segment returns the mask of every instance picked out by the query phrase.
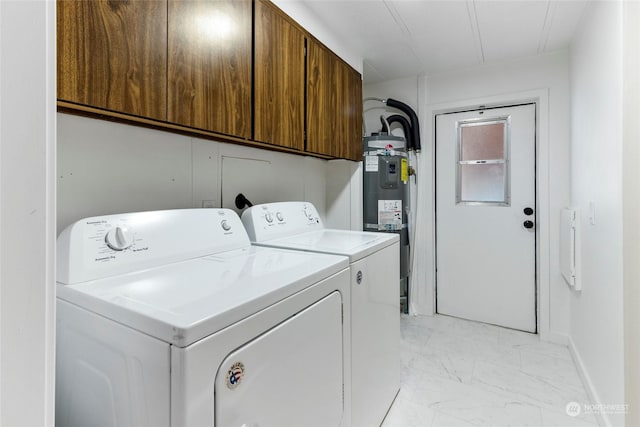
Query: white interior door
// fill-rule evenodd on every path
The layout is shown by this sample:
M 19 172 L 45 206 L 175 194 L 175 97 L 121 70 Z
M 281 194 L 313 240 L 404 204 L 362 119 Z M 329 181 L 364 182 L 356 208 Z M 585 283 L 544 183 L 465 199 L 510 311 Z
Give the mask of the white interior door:
M 535 244 L 535 103 L 510 107 L 437 115 L 436 120 L 436 187 L 437 313 L 489 323 L 531 332 L 536 332 Z

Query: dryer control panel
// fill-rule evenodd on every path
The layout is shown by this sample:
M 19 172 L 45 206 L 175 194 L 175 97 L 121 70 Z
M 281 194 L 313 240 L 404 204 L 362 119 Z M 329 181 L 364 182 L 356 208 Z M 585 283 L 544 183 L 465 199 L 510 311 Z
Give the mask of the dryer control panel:
M 242 220 L 251 241 L 259 243 L 278 238 L 285 237 L 305 232 L 324 229 L 323 223 L 314 204 L 307 202 L 281 202 L 253 206 L 244 211 L 242 215 Z
M 175 210 L 128 213 L 87 218 L 76 222 L 65 229 L 57 239 L 57 281 L 64 284 L 74 284 L 158 266 L 165 264 L 208 255 L 250 247 L 250 243 L 241 221 L 236 213 L 228 209 L 183 209 Z

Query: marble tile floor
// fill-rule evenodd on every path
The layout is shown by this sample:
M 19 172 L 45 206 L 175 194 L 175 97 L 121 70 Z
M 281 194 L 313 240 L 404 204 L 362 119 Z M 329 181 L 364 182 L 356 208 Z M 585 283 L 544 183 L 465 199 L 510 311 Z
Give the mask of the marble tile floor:
M 589 404 L 588 398 L 568 348 L 564 346 L 541 342 L 536 335 L 445 316 L 401 316 L 401 390 L 381 427 L 465 427 L 476 426 L 499 427 L 513 426 L 544 427 L 595 427 L 598 423 L 593 415 L 583 413 L 575 417 L 568 416 L 565 409 L 570 402 Z

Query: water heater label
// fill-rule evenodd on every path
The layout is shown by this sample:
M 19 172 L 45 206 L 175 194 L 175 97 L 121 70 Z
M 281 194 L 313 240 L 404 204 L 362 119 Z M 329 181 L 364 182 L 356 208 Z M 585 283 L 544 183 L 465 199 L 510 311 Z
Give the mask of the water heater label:
M 365 172 L 378 172 L 378 156 L 374 155 L 367 155 L 365 158 Z
M 388 230 L 393 231 L 402 229 L 402 200 L 378 200 L 378 228 L 381 230 Z

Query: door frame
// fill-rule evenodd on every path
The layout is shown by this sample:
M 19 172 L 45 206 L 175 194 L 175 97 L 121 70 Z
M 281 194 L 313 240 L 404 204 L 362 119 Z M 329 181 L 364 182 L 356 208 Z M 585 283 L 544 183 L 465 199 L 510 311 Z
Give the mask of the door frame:
M 431 169 L 430 173 L 424 175 L 430 182 L 422 182 L 430 193 L 427 199 L 428 205 L 425 210 L 426 222 L 432 226 L 428 229 L 429 252 L 427 256 L 426 299 L 420 306 L 420 312 L 429 315 L 435 314 L 436 302 L 435 283 L 436 277 L 435 206 L 435 116 L 439 114 L 478 109 L 482 107 L 491 108 L 530 103 L 536 104 L 536 157 L 535 161 L 536 185 L 536 274 L 536 305 L 537 331 L 543 341 L 563 342 L 562 337 L 550 336 L 550 224 L 549 133 L 549 89 L 540 89 L 501 95 L 484 97 L 438 104 L 427 105 L 423 117 L 426 139 L 432 142 L 424 151 L 424 164 Z
M 534 211 L 534 268 L 533 274 L 534 294 L 534 334 L 538 334 L 538 294 L 538 258 L 539 254 L 538 245 L 538 239 L 539 235 L 538 230 L 538 187 L 537 176 L 538 170 L 537 166 L 538 134 L 538 103 L 531 101 L 505 105 L 482 105 L 475 108 L 465 108 L 462 110 L 449 111 L 445 113 L 437 112 L 434 116 L 434 124 L 437 124 L 436 120 L 439 115 L 467 113 L 481 111 L 490 111 L 494 109 L 504 109 L 515 108 L 534 105 L 534 118 L 533 122 L 534 128 L 534 162 L 533 166 L 534 178 L 534 201 L 533 205 Z M 438 148 L 437 133 L 437 126 L 434 126 L 434 166 L 433 170 L 434 178 L 434 204 L 433 208 L 434 212 L 434 243 L 435 263 L 434 298 L 434 310 L 437 314 L 438 298 L 438 277 L 437 273 L 438 259 L 438 220 L 437 211 L 438 207 L 437 200 L 437 183 L 438 161 L 436 152 Z M 510 171 L 512 167 L 509 159 L 507 169 L 507 187 L 511 187 L 512 179 Z M 507 142 L 505 150 L 508 152 L 512 151 L 511 142 Z M 489 120 L 489 119 L 481 117 L 480 119 L 466 119 L 462 121 Z M 464 204 L 474 205 L 484 203 L 470 202 Z M 507 122 L 511 123 L 510 118 L 506 118 Z M 460 145 L 460 139 L 455 142 Z M 493 118 L 491 120 L 499 120 Z M 509 201 L 506 205 L 510 205 Z

